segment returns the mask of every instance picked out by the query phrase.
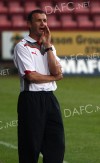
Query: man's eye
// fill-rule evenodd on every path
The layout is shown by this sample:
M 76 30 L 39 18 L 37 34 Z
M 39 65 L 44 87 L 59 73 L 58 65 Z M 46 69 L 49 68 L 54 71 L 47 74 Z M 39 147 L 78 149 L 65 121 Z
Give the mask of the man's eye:
M 47 20 L 44 20 L 44 22 L 47 22 Z

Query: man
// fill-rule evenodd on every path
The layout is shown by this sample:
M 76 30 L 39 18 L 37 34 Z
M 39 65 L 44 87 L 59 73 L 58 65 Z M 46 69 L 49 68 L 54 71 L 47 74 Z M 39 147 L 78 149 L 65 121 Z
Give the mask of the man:
M 14 50 L 14 62 L 18 70 L 20 78 L 21 88 L 21 92 L 19 96 L 18 103 L 18 143 L 19 163 L 37 163 L 38 161 L 40 151 L 43 155 L 43 163 L 62 163 L 64 155 L 64 130 L 61 115 L 59 104 L 56 98 L 53 93 L 57 87 L 55 81 L 63 79 L 62 75 L 61 68 L 58 57 L 56 56 L 56 52 L 55 48 L 51 44 L 51 36 L 50 31 L 47 25 L 47 18 L 45 12 L 38 10 L 33 10 L 28 16 L 28 20 L 29 36 L 27 36 L 17 44 Z

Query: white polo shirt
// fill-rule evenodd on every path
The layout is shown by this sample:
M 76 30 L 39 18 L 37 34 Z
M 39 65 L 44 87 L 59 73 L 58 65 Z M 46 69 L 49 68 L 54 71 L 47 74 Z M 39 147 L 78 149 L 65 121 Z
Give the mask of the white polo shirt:
M 41 74 L 46 75 L 50 75 L 48 64 L 47 57 L 47 52 L 44 53 L 43 50 L 45 48 L 39 49 L 40 45 L 38 48 L 36 40 L 33 39 L 29 36 L 27 36 L 19 42 L 15 47 L 14 52 L 14 61 L 15 65 L 17 68 L 19 73 L 20 79 L 20 88 L 21 92 L 25 90 L 26 91 L 55 91 L 57 87 L 57 86 L 55 82 L 56 81 L 52 82 L 39 84 L 31 83 L 27 82 L 24 78 L 24 75 L 31 72 L 31 71 L 35 71 Z M 61 60 L 57 57 L 56 53 L 56 51 L 54 47 L 54 46 L 52 46 L 53 50 L 53 53 L 57 60 L 57 61 Z

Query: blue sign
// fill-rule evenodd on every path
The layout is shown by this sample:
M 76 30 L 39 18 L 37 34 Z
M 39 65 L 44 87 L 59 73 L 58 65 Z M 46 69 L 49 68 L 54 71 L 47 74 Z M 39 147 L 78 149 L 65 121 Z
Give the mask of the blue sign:
M 61 59 L 62 70 L 64 75 L 76 75 L 87 76 L 91 75 L 89 76 L 100 76 L 100 58 L 99 56 L 94 58 L 92 57 L 79 57 L 75 58 L 67 57 L 68 56 L 59 59 Z

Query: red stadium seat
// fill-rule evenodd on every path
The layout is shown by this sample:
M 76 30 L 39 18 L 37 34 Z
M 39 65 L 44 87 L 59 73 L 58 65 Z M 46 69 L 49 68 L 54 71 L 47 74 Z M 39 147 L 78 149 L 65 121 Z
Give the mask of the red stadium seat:
M 2 0 L 0 3 L 0 14 L 6 14 L 8 11 L 8 9 L 4 4 Z
M 4 28 L 2 27 L 6 28 L 4 27 L 8 28 L 11 27 L 11 22 L 6 15 L 0 15 L 0 28 Z
M 90 4 L 88 0 L 88 2 L 81 0 L 75 0 L 77 1 L 73 4 L 75 4 L 74 8 L 74 12 L 77 14 L 82 13 L 82 14 L 86 14 L 90 12 Z
M 52 2 L 48 1 L 43 2 L 45 1 L 41 2 L 40 8 L 46 12 L 47 14 L 51 14 L 54 10 L 53 7 Z
M 26 3 L 25 1 L 25 6 L 24 7 L 26 15 L 27 14 L 33 10 L 38 8 L 35 2 L 31 1 L 27 1 Z
M 98 0 L 94 1 L 91 1 L 91 6 L 90 4 L 91 8 L 90 9 L 92 14 L 100 14 L 100 1 L 96 1 Z
M 55 5 L 58 7 L 54 7 L 58 9 L 59 10 L 55 10 L 56 12 L 63 13 L 73 13 L 74 3 L 73 2 L 69 2 L 65 1 L 64 2 L 60 1 L 62 2 L 59 2 Z
M 8 3 L 8 7 L 9 13 L 14 14 L 18 14 L 16 13 L 20 14 L 24 13 L 24 8 L 21 6 L 19 1 L 12 1 Z
M 94 23 L 94 25 L 96 29 L 100 29 L 100 15 L 96 15 L 93 17 Z
M 48 15 L 48 26 L 51 28 L 60 28 L 61 26 L 61 22 L 57 20 L 55 15 Z
M 89 29 L 94 27 L 94 25 L 93 21 L 90 20 L 88 15 L 81 15 L 77 16 L 78 27 L 81 28 Z
M 61 18 L 61 23 L 63 28 L 70 28 L 68 29 L 72 28 L 76 28 L 77 26 L 77 21 L 74 20 L 71 15 L 62 15 Z
M 13 15 L 12 18 L 12 27 L 16 27 L 14 28 L 18 27 L 22 28 L 27 27 L 27 24 L 22 15 Z

